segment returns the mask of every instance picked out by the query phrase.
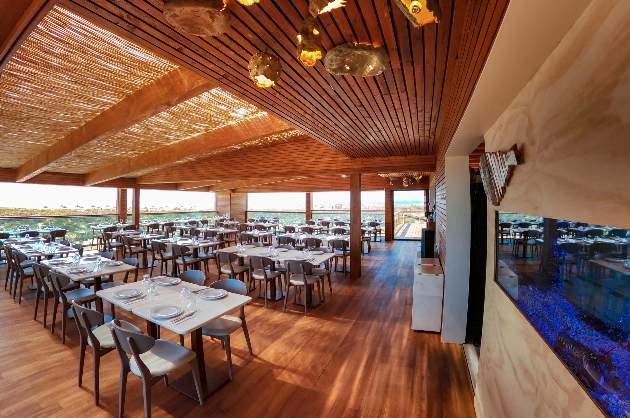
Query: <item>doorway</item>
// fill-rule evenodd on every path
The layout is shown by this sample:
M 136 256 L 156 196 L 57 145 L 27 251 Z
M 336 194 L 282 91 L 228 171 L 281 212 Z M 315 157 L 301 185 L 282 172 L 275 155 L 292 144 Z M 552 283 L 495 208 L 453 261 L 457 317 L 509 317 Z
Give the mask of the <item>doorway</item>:
M 394 211 L 394 239 L 419 240 L 422 238 L 422 229 L 426 228 L 425 205 L 425 192 L 422 190 L 412 190 L 406 191 L 394 191 L 393 201 Z

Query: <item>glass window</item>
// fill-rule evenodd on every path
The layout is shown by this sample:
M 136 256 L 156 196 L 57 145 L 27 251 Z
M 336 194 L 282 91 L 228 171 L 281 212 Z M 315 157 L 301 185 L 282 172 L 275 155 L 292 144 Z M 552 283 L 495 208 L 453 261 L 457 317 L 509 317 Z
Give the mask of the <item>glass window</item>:
M 248 193 L 248 211 L 305 211 L 306 198 L 305 193 L 287 192 L 283 193 Z
M 630 238 L 626 229 L 613 226 L 595 225 L 589 223 L 529 216 L 525 214 L 499 213 L 497 217 L 497 281 L 542 336 L 606 411 L 613 417 L 630 416 L 630 356 L 628 339 L 630 335 L 630 259 L 628 253 Z
M 140 199 L 141 213 L 190 212 L 215 211 L 215 194 L 212 192 L 172 191 L 142 189 L 140 192 Z

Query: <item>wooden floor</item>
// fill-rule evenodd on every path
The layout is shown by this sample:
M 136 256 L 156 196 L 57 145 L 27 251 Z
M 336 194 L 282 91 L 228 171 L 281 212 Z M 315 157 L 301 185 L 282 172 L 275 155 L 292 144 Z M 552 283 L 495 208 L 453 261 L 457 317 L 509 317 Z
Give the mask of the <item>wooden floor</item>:
M 281 301 L 265 309 L 258 297 L 245 309 L 255 356 L 248 355 L 242 331 L 232 337 L 235 379 L 210 396 L 203 407 L 161 382 L 153 386 L 153 417 L 432 417 L 465 418 L 474 417 L 472 394 L 461 345 L 443 345 L 438 334 L 413 332 L 410 328 L 412 289 L 412 263 L 416 253 L 416 242 L 400 242 L 373 244 L 371 253 L 363 258 L 363 277 L 355 282 L 338 274 L 334 275 L 333 295 L 305 318 L 299 306 L 289 306 L 293 310 L 283 314 Z M 41 317 L 33 321 L 34 294 L 30 290 L 20 306 L 2 289 L 0 298 L 0 417 L 108 417 L 117 415 L 118 402 L 119 360 L 115 352 L 106 355 L 101 362 L 101 405 L 94 406 L 92 392 L 91 354 L 88 349 L 83 387 L 77 387 L 78 341 L 76 328 L 71 321 L 66 346 L 60 343 L 60 324 L 53 335 L 42 327 Z M 126 417 L 143 417 L 141 380 L 130 373 L 127 390 Z M 219 343 L 208 339 L 205 343 L 206 363 L 215 367 L 226 367 L 224 353 Z M 117 310 L 118 317 L 127 319 L 144 328 L 144 322 Z M 178 341 L 176 334 L 164 330 L 162 337 Z M 5 269 L 1 266 L 0 277 L 4 278 Z

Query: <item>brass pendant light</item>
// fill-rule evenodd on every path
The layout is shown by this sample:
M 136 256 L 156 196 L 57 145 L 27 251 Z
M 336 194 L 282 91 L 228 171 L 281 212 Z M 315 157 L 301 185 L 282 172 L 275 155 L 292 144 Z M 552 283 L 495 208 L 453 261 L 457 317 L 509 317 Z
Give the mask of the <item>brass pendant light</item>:
M 238 3 L 242 5 L 247 7 L 260 2 L 260 0 L 237 0 Z
M 417 28 L 421 27 L 429 23 L 438 23 L 441 19 L 441 9 L 439 4 L 439 0 L 395 0 L 400 9 L 410 22 Z
M 316 17 L 317 15 L 329 12 L 332 10 L 346 6 L 346 0 L 310 0 L 309 9 L 311 15 Z
M 334 48 L 327 53 L 324 62 L 326 68 L 332 75 L 345 75 L 366 77 L 369 76 L 375 76 L 383 72 L 386 68 L 389 62 L 389 57 L 387 51 L 382 47 L 377 47 L 370 45 L 366 45 L 351 43 L 347 43 Z
M 219 35 L 227 31 L 231 25 L 231 14 L 224 1 L 225 0 L 167 0 L 164 6 L 163 12 L 166 19 L 174 28 L 183 33 L 199 36 L 212 36 Z
M 273 87 L 280 78 L 282 70 L 280 61 L 277 57 L 266 52 L 259 52 L 250 58 L 248 69 L 249 67 L 250 78 L 255 81 L 257 87 L 266 88 Z
M 297 53 L 297 57 L 304 66 L 310 67 L 315 65 L 318 60 L 322 59 L 324 55 L 324 51 L 322 47 L 320 30 L 319 30 L 317 18 L 311 16 L 306 18 L 302 23 L 300 31 L 297 37 L 298 42 Z

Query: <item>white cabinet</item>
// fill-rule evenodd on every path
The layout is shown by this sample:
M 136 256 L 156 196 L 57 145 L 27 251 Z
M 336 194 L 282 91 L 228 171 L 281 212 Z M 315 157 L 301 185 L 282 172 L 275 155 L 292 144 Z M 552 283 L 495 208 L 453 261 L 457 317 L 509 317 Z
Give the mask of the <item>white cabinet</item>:
M 412 330 L 439 332 L 441 331 L 444 284 L 444 275 L 441 267 L 432 265 L 426 265 L 414 264 L 414 271 L 413 295 L 412 314 Z

